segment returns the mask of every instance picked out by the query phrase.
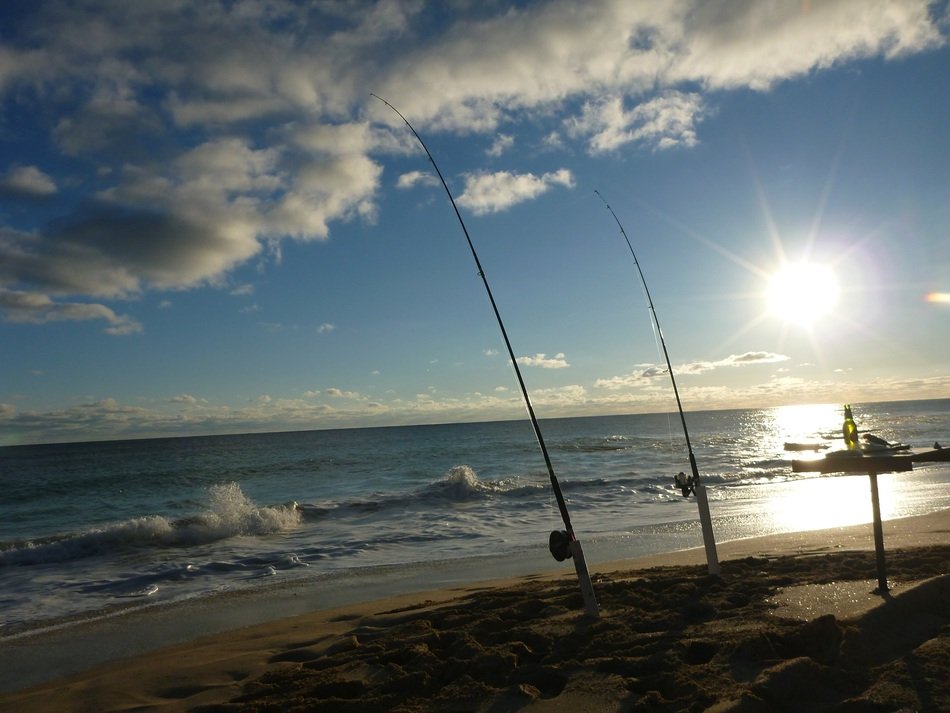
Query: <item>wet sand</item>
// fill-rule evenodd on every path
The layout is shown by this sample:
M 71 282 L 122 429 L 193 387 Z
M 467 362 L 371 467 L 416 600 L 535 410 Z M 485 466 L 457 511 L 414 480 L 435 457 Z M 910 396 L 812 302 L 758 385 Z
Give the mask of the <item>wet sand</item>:
M 23 711 L 197 711 L 210 712 L 317 711 L 455 711 L 548 713 L 558 711 L 704 711 L 752 713 L 770 711 L 950 711 L 950 509 L 930 515 L 884 522 L 889 591 L 877 592 L 876 564 L 870 524 L 720 543 L 721 576 L 708 576 L 702 548 L 642 559 L 591 566 L 600 618 L 586 619 L 573 569 L 377 600 L 251 626 L 92 668 L 84 673 L 0 696 L 0 710 Z

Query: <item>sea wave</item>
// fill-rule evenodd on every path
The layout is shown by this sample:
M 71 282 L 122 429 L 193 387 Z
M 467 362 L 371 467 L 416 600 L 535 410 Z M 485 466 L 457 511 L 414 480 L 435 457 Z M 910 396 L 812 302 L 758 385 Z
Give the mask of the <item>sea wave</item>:
M 416 512 L 429 510 L 441 512 L 447 506 L 493 501 L 500 507 L 520 508 L 535 502 L 548 502 L 552 486 L 546 473 L 535 473 L 529 476 L 498 479 L 479 478 L 475 470 L 469 465 L 458 465 L 451 468 L 440 478 L 412 491 L 398 494 L 375 494 L 369 497 L 344 501 L 326 501 L 318 503 L 303 503 L 298 506 L 303 518 L 307 522 L 372 514 L 385 518 L 387 513 L 410 508 Z M 644 503 L 665 500 L 678 493 L 672 476 L 661 478 L 655 475 L 632 472 L 625 475 L 590 478 L 559 478 L 559 484 L 569 500 L 582 499 L 594 501 L 615 498 L 619 493 L 628 496 L 639 496 Z
M 453 467 L 439 480 L 424 487 L 416 495 L 425 498 L 435 498 L 452 501 L 466 501 L 488 495 L 505 495 L 514 497 L 537 492 L 541 486 L 535 483 L 525 484 L 516 478 L 495 480 L 491 479 L 479 479 L 474 469 L 467 465 L 458 465 Z
M 603 436 L 582 437 L 558 440 L 553 440 L 547 445 L 551 451 L 567 452 L 596 453 L 606 451 L 638 451 L 644 449 L 648 450 L 668 448 L 670 444 L 652 437 L 616 434 Z
M 329 501 L 318 503 L 302 503 L 298 507 L 305 519 L 312 520 L 343 514 L 376 512 L 397 508 L 402 509 L 410 506 L 420 510 L 429 507 L 442 507 L 447 503 L 464 503 L 497 496 L 513 498 L 535 495 L 545 487 L 544 483 L 524 482 L 520 478 L 497 479 L 480 479 L 474 469 L 466 464 L 452 467 L 440 478 L 410 492 L 394 494 L 376 493 L 369 497 L 339 502 Z
M 93 556 L 123 548 L 174 547 L 188 547 L 244 535 L 267 535 L 291 529 L 300 523 L 301 516 L 296 503 L 274 506 L 258 506 L 245 495 L 238 484 L 233 482 L 211 486 L 208 491 L 208 509 L 198 514 L 176 520 L 159 514 L 132 518 L 79 532 L 52 536 L 40 539 L 0 543 L 0 566 L 37 564 L 68 561 Z

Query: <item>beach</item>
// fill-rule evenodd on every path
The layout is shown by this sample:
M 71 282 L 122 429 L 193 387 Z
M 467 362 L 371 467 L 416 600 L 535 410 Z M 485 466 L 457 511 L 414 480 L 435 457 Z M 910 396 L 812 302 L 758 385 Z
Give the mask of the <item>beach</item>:
M 950 709 L 950 510 L 884 522 L 889 592 L 878 593 L 871 524 L 737 540 L 719 544 L 720 576 L 708 575 L 703 548 L 595 565 L 591 571 L 601 616 L 586 618 L 573 569 L 549 569 L 529 575 L 398 595 L 279 619 L 195 639 L 130 658 L 118 658 L 73 675 L 0 695 L 0 709 L 23 711 L 458 711 L 543 713 L 557 711 L 937 711 Z

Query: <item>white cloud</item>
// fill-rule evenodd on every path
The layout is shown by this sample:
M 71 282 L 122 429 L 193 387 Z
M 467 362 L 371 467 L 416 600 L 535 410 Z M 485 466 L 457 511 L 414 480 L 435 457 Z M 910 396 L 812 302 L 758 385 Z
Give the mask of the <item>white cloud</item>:
M 696 81 L 715 89 L 746 87 L 762 91 L 781 81 L 858 58 L 880 56 L 892 58 L 942 44 L 940 33 L 930 15 L 930 4 L 926 2 L 890 2 L 886 0 L 839 0 L 835 2 L 783 3 L 734 3 L 727 0 L 696 3 L 687 15 L 679 19 L 682 41 L 669 68 L 668 82 Z
M 517 358 L 517 362 L 522 365 L 538 367 L 548 369 L 557 369 L 566 368 L 570 366 L 565 357 L 565 353 L 558 353 L 550 358 L 543 353 L 539 353 L 532 356 L 523 356 Z
M 323 334 L 331 332 L 335 330 L 336 326 L 330 323 L 322 323 L 317 329 L 317 333 Z
M 597 379 L 595 382 L 595 387 L 609 390 L 614 390 L 625 389 L 633 387 L 639 387 L 651 384 L 654 379 L 659 376 L 666 376 L 666 369 L 652 365 L 638 365 L 634 370 L 628 374 Z
M 766 351 L 754 351 L 729 356 L 717 361 L 701 361 L 691 362 L 674 367 L 674 375 L 699 375 L 720 368 L 730 367 L 734 368 L 764 364 L 774 364 L 790 360 L 788 356 Z M 668 375 L 668 370 L 665 365 L 642 364 L 629 374 L 598 379 L 594 382 L 596 387 L 607 389 L 621 389 L 648 384 L 657 377 Z
M 585 104 L 580 117 L 575 117 L 567 122 L 568 132 L 573 136 L 587 136 L 591 152 L 596 153 L 614 150 L 628 143 L 644 143 L 659 149 L 666 149 L 679 146 L 692 147 L 697 143 L 695 124 L 702 117 L 703 107 L 699 94 L 670 91 L 653 99 L 638 104 L 628 111 L 619 97 L 596 100 Z
M 576 408 L 583 405 L 587 398 L 587 391 L 585 387 L 577 384 L 543 389 L 534 389 L 531 394 L 533 403 L 548 406 L 566 408 Z
M 84 82 L 75 97 L 79 116 L 101 105 L 109 109 L 95 115 L 139 116 L 152 111 L 143 101 L 143 87 L 159 86 L 167 98 L 161 110 L 187 126 L 223 126 L 267 117 L 271 126 L 303 114 L 338 118 L 365 101 L 368 87 L 409 107 L 424 125 L 491 131 L 512 112 L 558 106 L 566 99 L 600 94 L 639 97 L 689 82 L 712 88 L 747 86 L 757 88 L 858 57 L 903 55 L 942 42 L 927 0 L 842 0 L 808 3 L 738 3 L 725 0 L 656 3 L 651 0 L 559 0 L 519 7 L 456 3 L 449 13 L 420 2 L 298 5 L 284 2 L 209 4 L 199 13 L 182 14 L 174 4 L 100 0 L 78 5 L 50 2 L 35 14 L 30 42 L 8 42 L 0 56 L 0 89 L 21 85 L 39 87 L 56 78 Z M 103 126 L 98 140 L 108 141 L 111 127 Z
M 337 388 L 329 388 L 325 390 L 325 394 L 330 397 L 340 399 L 359 399 L 363 397 L 357 392 L 351 391 L 347 391 Z
M 438 186 L 440 182 L 436 175 L 430 172 L 418 171 L 411 171 L 400 175 L 397 181 L 396 187 L 400 189 L 408 189 L 417 185 L 432 186 Z
M 45 295 L 36 293 L 13 291 L 0 289 L 0 313 L 5 321 L 13 323 L 41 324 L 59 321 L 77 321 L 104 320 L 109 325 L 102 331 L 114 335 L 125 335 L 143 332 L 141 324 L 130 316 L 117 314 L 105 305 L 94 303 L 71 303 L 67 302 L 57 303 Z
M 15 197 L 28 198 L 44 198 L 57 193 L 57 187 L 54 179 L 35 166 L 15 166 L 8 170 L 6 174 L 0 178 L 0 195 L 4 194 Z
M 738 367 L 756 364 L 766 364 L 783 362 L 789 360 L 788 356 L 772 352 L 762 351 L 754 351 L 735 355 L 731 355 L 716 363 L 717 366 L 727 366 Z
M 124 166 L 120 182 L 99 194 L 96 198 L 40 235 L 8 231 L 0 236 L 0 280 L 12 286 L 29 281 L 36 291 L 52 297 L 74 294 L 102 297 L 129 297 L 148 289 L 179 289 L 214 283 L 236 266 L 261 252 L 267 236 L 289 236 L 304 240 L 327 238 L 331 219 L 344 220 L 358 214 L 370 218 L 373 211 L 368 201 L 376 186 L 380 168 L 365 156 L 345 153 L 329 154 L 327 146 L 311 147 L 316 153 L 297 152 L 292 167 L 277 149 L 257 149 L 241 139 L 223 139 L 204 143 L 179 155 L 163 173 L 133 165 Z M 330 133 L 346 133 L 337 127 Z
M 366 155 L 373 145 L 369 128 L 361 124 L 342 124 L 330 126 L 313 126 L 294 134 L 293 144 L 303 153 L 292 160 L 288 156 L 285 164 L 288 174 L 283 182 L 285 189 L 275 206 L 263 212 L 264 234 L 277 237 L 288 236 L 303 240 L 324 239 L 329 236 L 329 223 L 335 220 L 347 220 L 358 217 L 371 221 L 375 218 L 374 196 L 382 171 L 381 166 Z
M 561 169 L 554 172 L 546 173 L 539 177 L 532 174 L 517 174 L 506 171 L 466 175 L 464 192 L 456 199 L 459 205 L 469 209 L 477 215 L 502 211 L 516 204 L 535 198 L 556 186 L 572 188 L 574 184 L 573 176 L 569 170 Z
M 121 80 L 117 77 L 101 81 L 91 90 L 87 101 L 82 109 L 58 119 L 51 136 L 65 155 L 78 156 L 95 152 L 141 151 L 149 139 L 155 140 L 161 133 L 161 122 L 135 96 L 135 91 L 128 82 L 129 77 L 125 76 Z M 120 64 L 114 61 L 106 60 L 106 64 Z
M 486 150 L 486 154 L 491 157 L 498 157 L 514 145 L 514 137 L 507 134 L 498 134 L 490 148 Z

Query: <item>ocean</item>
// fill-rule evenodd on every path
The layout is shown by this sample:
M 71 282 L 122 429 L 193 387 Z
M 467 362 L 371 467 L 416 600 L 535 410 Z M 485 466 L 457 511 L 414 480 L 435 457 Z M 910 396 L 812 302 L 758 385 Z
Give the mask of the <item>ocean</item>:
M 341 598 L 386 592 L 386 581 L 421 590 L 435 584 L 558 569 L 573 573 L 570 562 L 556 563 L 546 549 L 549 531 L 563 527 L 538 444 L 528 420 L 518 421 L 0 447 L 0 644 L 98 619 L 122 616 L 143 608 L 172 607 L 219 597 L 223 607 L 240 596 L 290 588 L 308 592 L 308 606 L 332 605 Z M 689 467 L 679 417 L 676 413 L 541 420 L 541 430 L 591 571 L 601 562 L 702 546 L 696 503 L 674 487 L 673 475 Z M 841 448 L 841 405 L 820 405 L 686 413 L 692 445 L 708 495 L 717 541 L 871 521 L 868 477 L 792 473 L 791 460 L 810 454 L 785 450 L 785 442 L 816 442 L 833 449 Z M 923 448 L 950 437 L 950 399 L 853 405 L 860 431 Z M 879 476 L 884 519 L 927 513 L 950 507 L 950 463 L 918 463 L 912 472 Z

